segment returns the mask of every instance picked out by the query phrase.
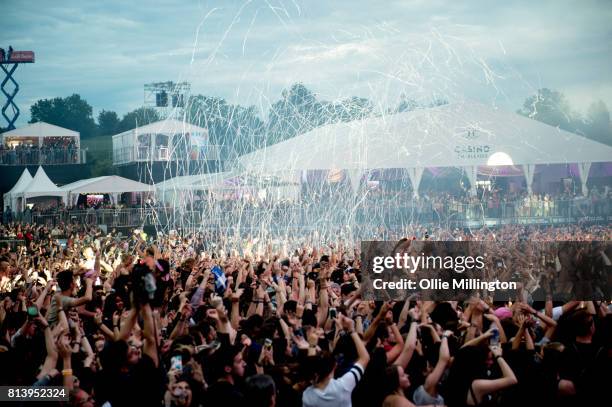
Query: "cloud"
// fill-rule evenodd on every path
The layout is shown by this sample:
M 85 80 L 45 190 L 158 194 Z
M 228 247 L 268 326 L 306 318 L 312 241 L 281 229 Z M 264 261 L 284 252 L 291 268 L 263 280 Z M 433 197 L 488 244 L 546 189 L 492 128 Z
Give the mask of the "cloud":
M 295 82 L 302 82 L 324 97 L 330 99 L 357 95 L 371 98 L 378 104 L 394 103 L 402 92 L 417 98 L 446 97 L 451 99 L 467 97 L 494 102 L 514 111 L 528 95 L 540 87 L 556 88 L 567 93 L 571 102 L 581 109 L 588 104 L 589 95 L 602 99 L 612 106 L 612 93 L 609 69 L 612 61 L 612 9 L 606 1 L 583 1 L 579 6 L 569 1 L 531 2 L 520 0 L 492 4 L 484 0 L 469 2 L 435 0 L 374 2 L 345 0 L 331 2 L 256 0 L 239 2 L 215 1 L 156 2 L 111 0 L 103 2 L 58 1 L 51 3 L 41 0 L 28 2 L 10 1 L 5 18 L 4 41 L 22 49 L 34 49 L 37 54 L 37 63 L 17 70 L 21 86 L 19 105 L 26 107 L 29 102 L 48 95 L 63 96 L 78 92 L 98 110 L 109 109 L 122 113 L 142 104 L 142 87 L 146 82 L 183 79 L 192 82 L 194 92 L 224 97 L 233 102 L 258 105 L 264 112 L 270 102 L 278 98 L 282 89 Z

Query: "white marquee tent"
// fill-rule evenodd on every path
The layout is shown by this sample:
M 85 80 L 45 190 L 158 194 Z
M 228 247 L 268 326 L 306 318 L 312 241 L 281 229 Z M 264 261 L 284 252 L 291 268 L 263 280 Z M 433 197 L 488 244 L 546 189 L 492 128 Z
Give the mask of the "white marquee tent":
M 159 199 L 168 202 L 174 202 L 183 195 L 187 194 L 191 194 L 197 191 L 203 191 L 211 193 L 225 193 L 233 191 L 240 191 L 261 194 L 263 190 L 275 199 L 293 199 L 297 197 L 299 187 L 292 183 L 283 182 L 276 177 L 271 177 L 268 179 L 255 179 L 244 174 L 240 174 L 233 171 L 227 171 L 227 172 L 175 177 L 159 183 L 155 184 L 156 193 Z
M 168 161 L 184 152 L 178 153 L 182 149 L 196 147 L 202 150 L 208 141 L 208 130 L 185 122 L 171 119 L 156 122 L 127 131 L 112 136 L 113 148 L 113 163 L 117 165 L 137 161 Z M 181 142 L 186 141 L 188 137 L 190 146 L 181 146 Z
M 174 190 L 202 190 L 221 185 L 226 180 L 236 175 L 230 171 L 225 172 L 203 174 L 199 175 L 180 176 L 169 179 L 159 183 L 155 184 L 156 191 L 162 193 Z
M 5 205 L 10 207 L 14 211 L 22 211 L 22 208 L 18 208 L 18 197 L 25 189 L 29 185 L 33 178 L 26 167 L 18 180 L 11 190 L 4 194 L 3 198 L 4 198 Z
M 129 179 L 114 175 L 112 176 L 104 176 L 81 180 L 65 185 L 59 189 L 63 190 L 71 199 L 71 201 L 77 201 L 79 194 L 109 194 L 115 204 L 118 200 L 118 196 L 123 193 L 134 192 L 152 192 L 154 186 Z
M 47 175 L 42 166 L 39 166 L 34 176 L 28 184 L 18 188 L 17 192 L 8 192 L 10 193 L 12 209 L 17 210 L 22 210 L 24 205 L 28 199 L 40 197 L 59 197 L 65 202 L 67 194 L 52 182 Z M 13 188 L 18 187 L 22 177 L 24 177 L 24 173 Z
M 413 185 L 419 185 L 425 167 L 462 167 L 474 187 L 479 166 L 506 165 L 521 165 L 530 190 L 536 165 L 566 163 L 577 163 L 582 180 L 583 192 L 586 193 L 586 182 L 592 162 L 612 162 L 612 148 L 580 136 L 519 115 L 472 102 L 462 102 L 386 116 L 324 126 L 272 146 L 238 158 L 238 167 L 246 171 L 267 174 L 289 173 L 294 177 L 300 177 L 299 172 L 307 170 L 346 170 L 354 189 L 358 186 L 362 177 L 368 170 L 394 168 L 407 169 Z
M 42 145 L 45 138 L 52 138 L 56 137 L 69 138 L 73 138 L 78 149 L 80 145 L 80 133 L 76 131 L 71 130 L 44 122 L 37 122 L 29 125 L 2 133 L 1 137 L 3 144 L 11 146 L 15 144 L 20 144 L 24 142 L 35 145 Z

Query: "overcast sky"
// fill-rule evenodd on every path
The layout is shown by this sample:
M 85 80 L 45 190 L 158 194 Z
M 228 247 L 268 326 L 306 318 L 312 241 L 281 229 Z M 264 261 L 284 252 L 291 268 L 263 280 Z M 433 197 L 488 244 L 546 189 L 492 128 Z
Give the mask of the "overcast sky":
M 602 99 L 612 108 L 612 2 L 608 0 L 500 1 L 415 0 L 409 1 L 308 0 L 142 1 L 109 0 L 99 1 L 0 0 L 3 9 L 0 40 L 5 48 L 10 44 L 17 50 L 35 50 L 37 63 L 20 67 L 17 74 L 21 87 L 18 99 L 23 112 L 21 125 L 29 119 L 29 106 L 38 99 L 80 93 L 98 111 L 105 108 L 122 114 L 143 104 L 143 84 L 155 81 L 186 80 L 192 83 L 192 92 L 223 97 L 231 101 L 256 106 L 265 112 L 270 102 L 278 99 L 283 88 L 300 81 L 326 100 L 355 95 L 370 98 L 379 106 L 393 106 L 402 93 L 424 102 L 436 96 L 453 101 L 468 98 L 514 110 L 540 86 L 562 90 L 576 109 L 583 111 L 593 100 Z

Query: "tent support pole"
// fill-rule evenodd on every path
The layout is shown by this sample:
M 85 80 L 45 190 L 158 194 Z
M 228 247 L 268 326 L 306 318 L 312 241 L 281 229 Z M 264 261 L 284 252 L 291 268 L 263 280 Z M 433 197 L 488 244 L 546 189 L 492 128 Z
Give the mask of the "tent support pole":
M 578 163 L 578 170 L 581 182 L 581 187 L 582 187 L 581 191 L 583 196 L 587 196 L 588 194 L 588 190 L 587 183 L 590 170 L 591 166 L 591 163 Z
M 413 191 L 413 196 L 418 199 L 419 193 L 418 191 L 424 170 L 424 168 L 422 167 L 417 167 L 415 168 L 407 168 L 408 174 L 412 185 Z
M 477 195 L 477 186 L 476 184 L 477 180 L 478 166 L 476 165 L 472 165 L 474 166 L 470 166 L 464 167 L 464 170 L 469 180 L 470 184 L 470 195 L 475 196 Z
M 535 171 L 536 165 L 534 164 L 525 164 L 521 167 L 523 167 L 523 172 L 526 180 L 527 190 L 529 195 L 533 195 L 533 182 Z

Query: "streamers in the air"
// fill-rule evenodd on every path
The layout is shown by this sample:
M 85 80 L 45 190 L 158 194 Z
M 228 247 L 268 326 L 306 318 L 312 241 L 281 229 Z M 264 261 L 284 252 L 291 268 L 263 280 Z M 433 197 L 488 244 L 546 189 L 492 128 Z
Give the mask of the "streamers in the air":
M 421 172 L 419 191 L 414 190 L 408 169 L 415 166 L 407 158 L 405 166 L 394 168 L 371 168 L 368 164 L 371 152 L 358 146 L 372 145 L 372 128 L 384 127 L 394 116 L 419 110 L 430 119 L 424 122 L 433 128 L 437 126 L 435 110 L 449 103 L 459 103 L 484 93 L 491 104 L 506 97 L 497 82 L 516 74 L 498 61 L 493 65 L 484 58 L 465 27 L 447 25 L 409 33 L 400 24 L 381 21 L 351 27 L 340 23 L 315 30 L 304 29 L 314 22 L 309 10 L 317 6 L 313 2 L 250 0 L 231 8 L 204 9 L 201 23 L 195 28 L 191 63 L 178 79 L 190 81 L 198 92 L 209 96 L 192 96 L 178 119 L 207 129 L 209 138 L 208 154 L 219 156 L 220 165 L 212 165 L 210 161 L 189 162 L 189 170 L 176 163 L 168 163 L 194 175 L 172 178 L 171 171 L 158 189 L 154 216 L 164 233 L 175 230 L 185 233 L 198 233 L 235 248 L 273 242 L 315 243 L 430 235 L 457 227 L 457 220 L 483 219 L 491 193 L 491 180 L 481 180 L 481 185 L 487 192 L 476 197 L 469 194 L 469 175 L 456 168 L 428 168 Z M 304 166 L 301 157 L 312 155 L 315 148 L 307 141 L 293 142 L 328 126 L 325 137 L 341 139 L 334 129 L 346 129 L 337 123 L 347 123 L 353 144 L 337 145 L 316 159 L 333 163 L 333 156 L 350 156 L 353 162 L 329 167 Z M 228 101 L 210 94 L 203 86 L 226 79 L 226 70 L 232 70 L 231 78 L 238 78 Z M 409 156 L 430 142 L 427 138 L 415 139 L 406 134 L 410 142 L 397 147 Z M 250 154 L 259 161 L 247 169 L 240 161 Z M 219 15 L 226 15 L 229 25 L 220 31 L 217 26 Z M 272 46 L 260 39 L 272 35 L 279 41 Z M 279 155 L 277 143 L 287 143 L 287 153 Z M 506 52 L 501 42 L 495 40 L 501 59 Z M 267 56 L 265 64 L 257 57 Z M 475 130 L 480 123 L 471 123 Z

